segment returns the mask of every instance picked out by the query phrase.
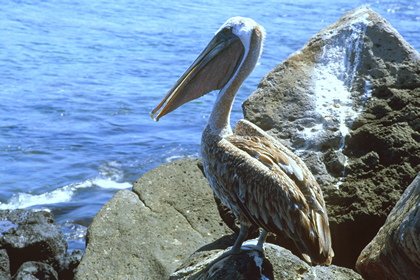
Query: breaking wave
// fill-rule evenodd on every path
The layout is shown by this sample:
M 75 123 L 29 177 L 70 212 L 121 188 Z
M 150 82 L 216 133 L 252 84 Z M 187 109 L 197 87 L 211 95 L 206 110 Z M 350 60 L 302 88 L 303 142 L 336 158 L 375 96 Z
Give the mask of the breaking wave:
M 11 209 L 20 209 L 32 207 L 38 205 L 48 205 L 60 203 L 70 202 L 78 190 L 83 189 L 97 187 L 105 189 L 124 189 L 132 187 L 132 183 L 126 182 L 121 182 L 123 175 L 123 171 L 118 168 L 118 163 L 112 162 L 100 167 L 100 174 L 94 178 L 81 182 L 69 184 L 40 194 L 20 193 L 15 194 L 5 203 L 0 203 L 0 210 Z

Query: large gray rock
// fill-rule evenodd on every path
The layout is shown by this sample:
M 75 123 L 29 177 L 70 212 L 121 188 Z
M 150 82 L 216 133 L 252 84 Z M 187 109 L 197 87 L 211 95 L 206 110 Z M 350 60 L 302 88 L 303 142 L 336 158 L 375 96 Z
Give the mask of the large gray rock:
M 185 159 L 162 165 L 148 172 L 135 182 L 133 191 L 121 190 L 98 212 L 88 230 L 86 251 L 76 273 L 75 279 L 165 279 L 192 253 L 197 249 L 231 232 L 222 222 L 213 199 L 212 191 L 197 164 L 200 160 Z
M 362 277 L 352 270 L 347 268 L 338 267 L 334 265 L 328 266 L 311 266 L 286 249 L 269 243 L 264 244 L 264 258 L 261 252 L 254 250 L 244 251 L 237 255 L 231 255 L 215 263 L 212 263 L 224 250 L 204 250 L 198 251 L 194 254 L 175 272 L 171 275 L 170 280 L 201 280 L 208 279 L 219 280 L 242 279 L 282 279 L 286 280 L 305 279 L 319 280 L 334 279 L 334 280 L 363 279 Z
M 362 274 L 365 279 L 381 279 L 385 280 L 398 279 L 418 279 L 420 275 L 420 177 L 420 173 L 406 190 L 387 218 L 386 222 L 372 241 L 364 249 L 359 257 L 355 268 Z
M 385 19 L 368 8 L 363 7 L 344 14 L 337 22 L 327 27 L 314 36 L 299 50 L 290 56 L 264 77 L 258 88 L 243 104 L 245 118 L 266 130 L 303 158 L 323 189 L 330 221 L 335 256 L 333 263 L 353 268 L 360 252 L 375 235 L 402 193 L 420 170 L 420 109 L 420 56 Z

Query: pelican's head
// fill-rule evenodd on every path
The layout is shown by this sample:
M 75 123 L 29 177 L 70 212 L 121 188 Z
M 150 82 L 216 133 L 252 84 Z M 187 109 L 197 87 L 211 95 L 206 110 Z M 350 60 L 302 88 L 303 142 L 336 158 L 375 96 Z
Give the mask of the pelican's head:
M 213 38 L 199 56 L 179 79 L 155 109 L 150 114 L 156 121 L 163 116 L 187 102 L 200 97 L 214 90 L 219 90 L 231 85 L 235 81 L 235 85 L 240 85 L 253 70 L 261 54 L 263 41 L 265 37 L 265 32 L 263 27 L 250 18 L 234 17 L 226 21 L 216 33 Z

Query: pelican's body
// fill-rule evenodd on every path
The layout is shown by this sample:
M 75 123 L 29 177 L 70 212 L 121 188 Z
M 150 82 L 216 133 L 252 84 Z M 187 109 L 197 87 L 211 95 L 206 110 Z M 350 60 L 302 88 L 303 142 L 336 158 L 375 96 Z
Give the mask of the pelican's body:
M 233 132 L 230 126 L 230 113 L 235 96 L 241 85 L 255 67 L 261 53 L 265 33 L 262 27 L 251 19 L 235 17 L 228 20 L 220 29 L 207 47 L 178 81 L 152 113 L 158 119 L 178 107 L 213 90 L 220 90 L 207 126 L 202 134 L 201 150 L 205 174 L 213 190 L 225 205 L 231 209 L 241 224 L 240 234 L 230 253 L 239 252 L 250 225 L 255 225 L 263 229 L 258 245 L 262 247 L 267 232 L 286 235 L 293 240 L 306 261 L 313 264 L 330 264 L 333 256 L 328 219 L 321 189 L 304 163 L 290 151 L 265 132 L 253 124 L 245 120 L 238 121 Z

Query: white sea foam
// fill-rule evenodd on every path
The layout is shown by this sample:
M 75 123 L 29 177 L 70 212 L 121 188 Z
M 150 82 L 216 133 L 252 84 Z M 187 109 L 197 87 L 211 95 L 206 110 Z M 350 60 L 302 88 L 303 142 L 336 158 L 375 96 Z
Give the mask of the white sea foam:
M 190 159 L 198 158 L 201 156 L 198 153 L 197 154 L 181 155 L 182 154 L 173 155 L 166 157 L 165 160 L 167 162 L 171 162 L 176 160 L 185 159 L 185 158 Z
M 21 193 L 14 194 L 8 202 L 4 203 L 0 203 L 0 210 L 9 209 L 19 209 L 26 208 L 38 205 L 47 205 L 70 202 L 77 190 L 85 188 L 98 187 L 108 189 L 123 189 L 132 187 L 132 184 L 128 182 L 118 182 L 122 180 L 123 176 L 122 170 L 118 168 L 117 164 L 114 162 L 106 164 L 99 169 L 101 169 L 100 173 L 97 177 L 89 179 L 83 182 L 69 184 L 41 194 Z
M 69 202 L 72 196 L 76 189 L 81 187 L 85 187 L 86 183 L 82 183 L 80 184 L 73 184 L 69 185 L 56 189 L 52 191 L 41 194 L 36 194 L 22 193 L 14 194 L 10 200 L 6 203 L 0 203 L 0 209 L 19 209 L 26 208 L 37 205 L 53 204 L 56 203 Z
M 113 189 L 124 189 L 132 187 L 132 184 L 128 182 L 121 182 L 123 183 L 116 182 L 110 179 L 103 179 L 99 178 L 92 181 L 92 184 L 102 188 Z
M 87 231 L 87 227 L 77 224 L 75 224 L 71 222 L 65 222 L 65 223 L 61 225 L 64 237 L 68 240 L 78 241 L 81 242 L 85 242 L 85 239 Z

